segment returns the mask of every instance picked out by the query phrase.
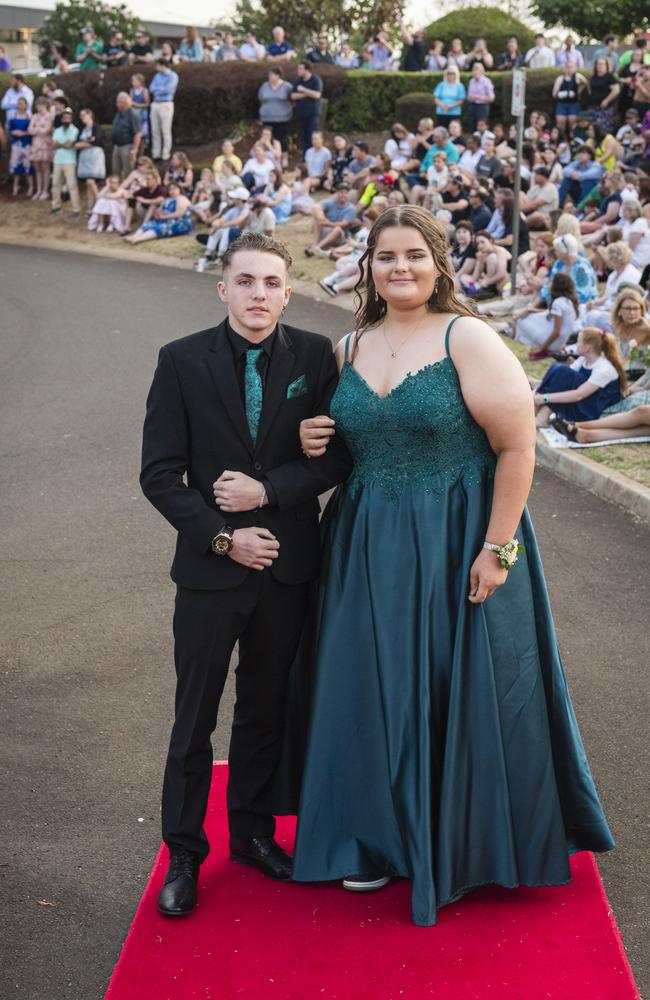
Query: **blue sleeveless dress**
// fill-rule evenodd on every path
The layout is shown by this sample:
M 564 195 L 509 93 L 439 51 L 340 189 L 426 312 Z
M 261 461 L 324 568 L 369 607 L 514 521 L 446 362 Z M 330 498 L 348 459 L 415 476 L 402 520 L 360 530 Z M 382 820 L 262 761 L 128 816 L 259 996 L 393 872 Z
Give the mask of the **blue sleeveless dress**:
M 507 887 L 564 884 L 570 880 L 569 854 L 579 850 L 606 851 L 614 846 L 592 779 L 567 688 L 534 532 L 526 510 L 516 534 L 525 548 L 504 584 L 483 606 L 468 602 L 470 568 L 486 537 L 496 461 L 485 434 L 467 411 L 447 345 L 451 323 L 445 338 L 446 358 L 409 375 L 384 398 L 375 393 L 346 358 L 330 411 L 354 458 L 354 472 L 333 497 L 324 518 L 324 544 L 318 615 L 314 690 L 298 816 L 293 879 L 311 882 L 379 872 L 412 880 L 412 913 L 415 924 L 434 925 L 437 909 L 478 885 L 494 883 Z

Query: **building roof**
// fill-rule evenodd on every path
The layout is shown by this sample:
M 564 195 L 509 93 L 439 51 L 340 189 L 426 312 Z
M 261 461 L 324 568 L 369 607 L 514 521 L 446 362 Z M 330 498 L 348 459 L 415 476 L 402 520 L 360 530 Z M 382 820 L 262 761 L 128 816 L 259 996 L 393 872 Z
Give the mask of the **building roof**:
M 6 4 L 0 4 L 0 30 L 38 29 L 42 26 L 46 17 L 52 13 L 52 8 L 45 8 L 17 6 Z M 177 36 L 185 33 L 185 23 L 159 22 L 141 18 L 142 23 L 156 36 Z M 204 32 L 212 30 L 208 25 L 197 24 L 196 28 Z

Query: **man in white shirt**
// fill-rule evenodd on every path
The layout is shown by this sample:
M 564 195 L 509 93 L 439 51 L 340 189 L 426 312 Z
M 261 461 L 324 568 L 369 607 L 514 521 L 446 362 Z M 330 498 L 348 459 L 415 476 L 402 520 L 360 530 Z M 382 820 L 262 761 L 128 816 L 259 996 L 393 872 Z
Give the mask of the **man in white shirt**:
M 312 145 L 305 153 L 305 162 L 307 167 L 308 175 L 304 182 L 305 190 L 308 192 L 319 189 L 322 185 L 327 175 L 331 158 L 331 153 L 324 144 L 323 136 L 320 131 L 312 132 Z
M 8 126 L 15 116 L 16 118 L 18 99 L 23 98 L 27 101 L 28 109 L 31 114 L 34 97 L 33 91 L 25 84 L 23 76 L 18 73 L 12 75 L 11 85 L 7 90 L 3 96 L 0 107 L 5 113 L 5 124 Z
M 555 53 L 550 47 L 546 45 L 544 34 L 539 33 L 535 37 L 535 46 L 529 50 L 526 54 L 524 62 L 527 67 L 533 69 L 552 67 L 556 65 Z

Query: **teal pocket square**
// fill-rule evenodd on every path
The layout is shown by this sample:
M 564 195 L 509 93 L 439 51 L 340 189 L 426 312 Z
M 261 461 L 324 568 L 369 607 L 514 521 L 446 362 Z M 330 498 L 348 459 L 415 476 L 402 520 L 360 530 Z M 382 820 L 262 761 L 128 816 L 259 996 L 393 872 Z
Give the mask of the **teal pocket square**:
M 290 384 L 287 389 L 287 399 L 296 398 L 307 394 L 308 390 L 306 375 L 302 374 Z

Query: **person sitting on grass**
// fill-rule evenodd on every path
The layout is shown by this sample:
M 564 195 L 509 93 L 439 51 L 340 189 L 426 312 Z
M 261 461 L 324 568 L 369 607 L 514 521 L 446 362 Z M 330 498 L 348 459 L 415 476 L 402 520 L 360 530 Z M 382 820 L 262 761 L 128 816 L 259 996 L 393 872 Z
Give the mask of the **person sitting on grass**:
M 190 210 L 203 224 L 208 224 L 212 213 L 217 211 L 221 198 L 221 193 L 217 187 L 213 172 L 210 168 L 203 168 L 192 194 L 190 201 Z
M 648 438 L 650 434 L 650 402 L 643 402 L 630 409 L 587 421 L 569 421 L 557 415 L 550 419 L 551 426 L 570 441 L 586 444 L 633 438 Z M 642 392 L 650 400 L 650 390 L 635 383 L 630 391 Z M 645 376 L 650 383 L 650 368 Z
M 608 245 L 605 251 L 605 255 L 608 266 L 612 269 L 606 281 L 604 294 L 587 304 L 587 312 L 585 318 L 586 325 L 594 326 L 611 331 L 611 311 L 615 304 L 617 295 L 620 287 L 625 284 L 637 284 L 641 277 L 641 271 L 631 263 L 633 254 L 631 249 L 623 242 L 613 242 Z
M 148 222 L 153 216 L 154 211 L 162 205 L 166 196 L 166 188 L 161 184 L 159 175 L 156 169 L 143 174 L 144 185 L 134 191 L 128 203 L 126 220 L 127 230 L 131 229 L 132 221 L 134 213 L 142 222 Z
M 163 179 L 163 185 L 168 188 L 171 183 L 176 183 L 185 197 L 190 198 L 194 187 L 194 172 L 192 164 L 187 155 L 181 151 L 173 151 L 171 158 Z
M 206 248 L 204 255 L 195 265 L 196 270 L 203 271 L 216 264 L 226 251 L 230 241 L 231 231 L 242 231 L 247 222 L 250 214 L 250 195 L 247 189 L 242 186 L 227 191 L 218 215 L 212 220 L 209 234 L 198 234 L 195 239 Z
M 116 232 L 120 234 L 125 234 L 127 227 L 126 221 L 128 194 L 120 183 L 119 175 L 114 174 L 107 177 L 105 184 L 99 192 L 96 200 L 92 208 L 88 224 L 88 230 L 101 233 L 105 230 L 109 233 Z
M 528 360 L 535 361 L 548 357 L 551 351 L 559 351 L 573 332 L 579 316 L 579 304 L 574 283 L 566 272 L 558 272 L 551 281 L 550 302 L 547 310 L 531 309 L 525 317 L 512 320 L 512 333 L 515 340 L 532 348 Z
M 476 247 L 473 239 L 474 233 L 472 223 L 467 220 L 462 220 L 456 225 L 454 242 L 452 243 L 451 258 L 458 281 L 464 276 L 474 272 L 476 260 Z
M 254 195 L 262 192 L 268 183 L 270 172 L 276 168 L 273 159 L 270 157 L 262 144 L 256 143 L 253 149 L 253 156 L 247 160 L 243 167 L 241 175 L 244 186 Z
M 261 195 L 256 198 L 262 205 L 271 209 L 274 215 L 276 223 L 280 224 L 288 221 L 291 214 L 292 206 L 291 189 L 279 172 L 274 170 L 269 174 L 269 182 Z
M 461 277 L 460 282 L 462 290 L 471 297 L 478 300 L 491 298 L 499 295 L 508 279 L 508 271 L 511 254 L 504 248 L 496 245 L 493 237 L 485 230 L 480 230 L 476 236 L 476 257 L 473 269 Z
M 355 288 L 361 276 L 361 271 L 359 262 L 367 247 L 367 241 L 371 228 L 380 213 L 377 209 L 370 207 L 362 214 L 362 226 L 353 237 L 349 237 L 342 246 L 330 251 L 330 257 L 336 257 L 335 271 L 319 282 L 320 287 L 333 297 L 337 296 L 340 292 L 351 291 Z
M 356 213 L 354 205 L 350 203 L 350 187 L 346 184 L 340 184 L 334 196 L 314 205 L 312 212 L 314 223 L 313 243 L 305 249 L 305 255 L 310 256 L 315 255 L 325 257 L 329 256 L 325 249 L 343 242 L 348 233 L 351 223 L 355 221 Z
M 534 393 L 533 399 L 538 427 L 548 426 L 552 413 L 571 421 L 593 420 L 601 416 L 604 410 L 616 403 L 624 396 L 627 385 L 627 379 L 620 353 L 613 335 L 592 327 L 587 327 L 579 332 L 576 348 L 578 357 L 569 365 L 560 362 L 550 366 Z
M 329 149 L 325 146 L 322 132 L 316 130 L 312 135 L 312 145 L 306 150 L 304 158 L 307 169 L 307 178 L 305 182 L 305 186 L 308 193 L 322 188 L 327 180 L 332 157 Z
M 136 244 L 140 242 L 189 234 L 192 229 L 192 224 L 189 199 L 182 192 L 180 185 L 176 182 L 172 182 L 168 187 L 167 196 L 162 205 L 156 208 L 151 219 L 143 223 L 137 231 L 124 237 L 125 241 L 131 244 Z

